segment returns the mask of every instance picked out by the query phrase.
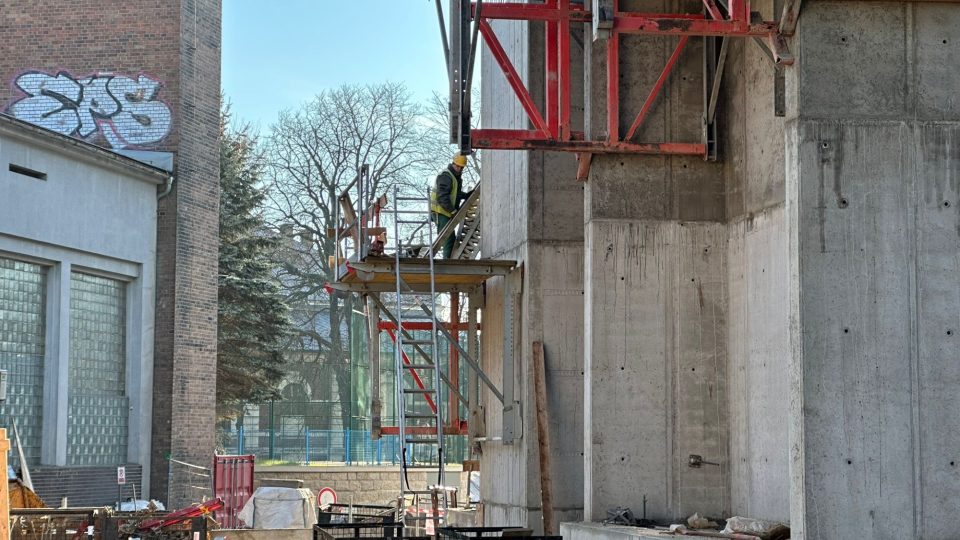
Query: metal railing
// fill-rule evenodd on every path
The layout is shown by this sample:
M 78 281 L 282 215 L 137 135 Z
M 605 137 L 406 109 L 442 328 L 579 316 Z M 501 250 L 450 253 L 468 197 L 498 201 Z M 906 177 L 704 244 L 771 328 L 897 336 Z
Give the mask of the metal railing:
M 385 436 L 373 441 L 369 430 L 327 429 L 304 429 L 297 433 L 284 433 L 278 430 L 241 428 L 237 430 L 220 432 L 225 451 L 238 454 L 252 454 L 256 456 L 258 463 L 310 465 L 330 464 L 359 465 L 399 465 L 401 457 L 399 438 L 395 436 Z M 466 436 L 449 435 L 444 437 L 445 448 L 444 455 L 446 464 L 462 462 L 468 455 Z M 408 458 L 417 463 L 436 463 L 438 456 L 435 448 L 417 448 L 408 450 Z

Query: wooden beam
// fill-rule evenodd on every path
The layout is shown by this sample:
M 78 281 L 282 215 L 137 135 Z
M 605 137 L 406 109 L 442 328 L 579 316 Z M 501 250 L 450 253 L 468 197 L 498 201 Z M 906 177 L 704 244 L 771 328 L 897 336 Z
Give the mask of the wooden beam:
M 548 536 L 555 534 L 555 526 L 553 510 L 552 491 L 551 457 L 549 436 L 549 424 L 547 412 L 547 405 L 545 375 L 545 362 L 542 342 L 536 340 L 533 344 L 533 361 L 536 413 L 538 440 L 541 494 L 544 534 Z
M 780 34 L 790 36 L 794 35 L 796 31 L 800 11 L 802 4 L 802 0 L 786 0 L 784 4 L 779 24 L 779 30 Z

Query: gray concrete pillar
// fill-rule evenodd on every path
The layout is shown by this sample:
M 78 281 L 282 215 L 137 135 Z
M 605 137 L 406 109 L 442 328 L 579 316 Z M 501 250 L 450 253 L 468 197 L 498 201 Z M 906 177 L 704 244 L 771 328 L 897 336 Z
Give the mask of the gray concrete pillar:
M 66 466 L 69 375 L 70 335 L 70 280 L 72 265 L 67 261 L 51 265 L 47 275 L 46 309 L 48 314 L 48 327 L 46 331 L 46 361 L 44 367 L 44 389 L 43 422 L 41 453 L 41 465 Z
M 645 505 L 649 519 L 675 519 L 696 512 L 722 516 L 729 505 L 727 475 L 725 241 L 723 168 L 696 157 L 596 155 L 585 190 L 584 495 L 585 520 L 601 521 L 609 508 L 629 506 L 639 518 Z M 634 142 L 700 142 L 703 89 L 702 40 L 691 40 Z M 620 124 L 624 135 L 677 43 L 677 37 L 625 36 L 620 38 Z M 586 50 L 587 130 L 594 139 L 606 139 L 606 45 L 600 41 Z M 688 467 L 691 453 L 721 466 Z M 631 2 L 624 9 L 664 9 L 644 2 Z
M 788 113 L 786 133 L 786 186 L 790 244 L 792 369 L 791 422 L 791 519 L 795 538 L 957 538 L 954 510 L 960 502 L 960 335 L 960 101 L 957 97 L 960 6 L 934 3 L 807 2 L 793 46 L 799 64 L 788 72 Z

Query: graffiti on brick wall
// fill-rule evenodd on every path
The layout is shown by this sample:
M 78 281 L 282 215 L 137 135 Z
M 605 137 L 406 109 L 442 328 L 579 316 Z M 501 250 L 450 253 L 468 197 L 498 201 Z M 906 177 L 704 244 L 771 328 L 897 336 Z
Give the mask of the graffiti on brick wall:
M 143 75 L 134 78 L 109 74 L 101 74 L 77 78 L 62 71 L 55 74 L 40 72 L 27 72 L 20 75 L 14 81 L 15 86 L 25 94 L 10 105 L 6 112 L 17 118 L 66 135 L 72 135 L 87 139 L 99 132 L 113 148 L 148 147 L 161 141 L 170 131 L 172 120 L 170 108 L 157 97 L 162 83 Z

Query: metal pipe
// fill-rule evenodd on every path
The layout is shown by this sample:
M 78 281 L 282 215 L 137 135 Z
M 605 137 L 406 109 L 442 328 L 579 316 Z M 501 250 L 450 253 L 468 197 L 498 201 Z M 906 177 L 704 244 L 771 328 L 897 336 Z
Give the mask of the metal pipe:
M 475 10 L 473 14 L 474 20 L 471 41 L 471 46 L 465 85 L 464 105 L 463 109 L 465 113 L 472 117 L 472 113 L 471 109 L 472 103 L 472 80 L 476 55 L 479 36 L 479 23 L 482 12 L 483 0 L 477 0 Z
M 170 194 L 172 190 L 174 181 L 174 175 L 169 175 L 165 184 L 164 190 L 158 194 L 157 199 L 160 200 L 164 198 Z
M 448 82 L 450 79 L 450 50 L 448 41 L 447 32 L 444 20 L 441 0 L 437 0 L 435 1 L 441 36 L 441 38 L 448 75 Z

